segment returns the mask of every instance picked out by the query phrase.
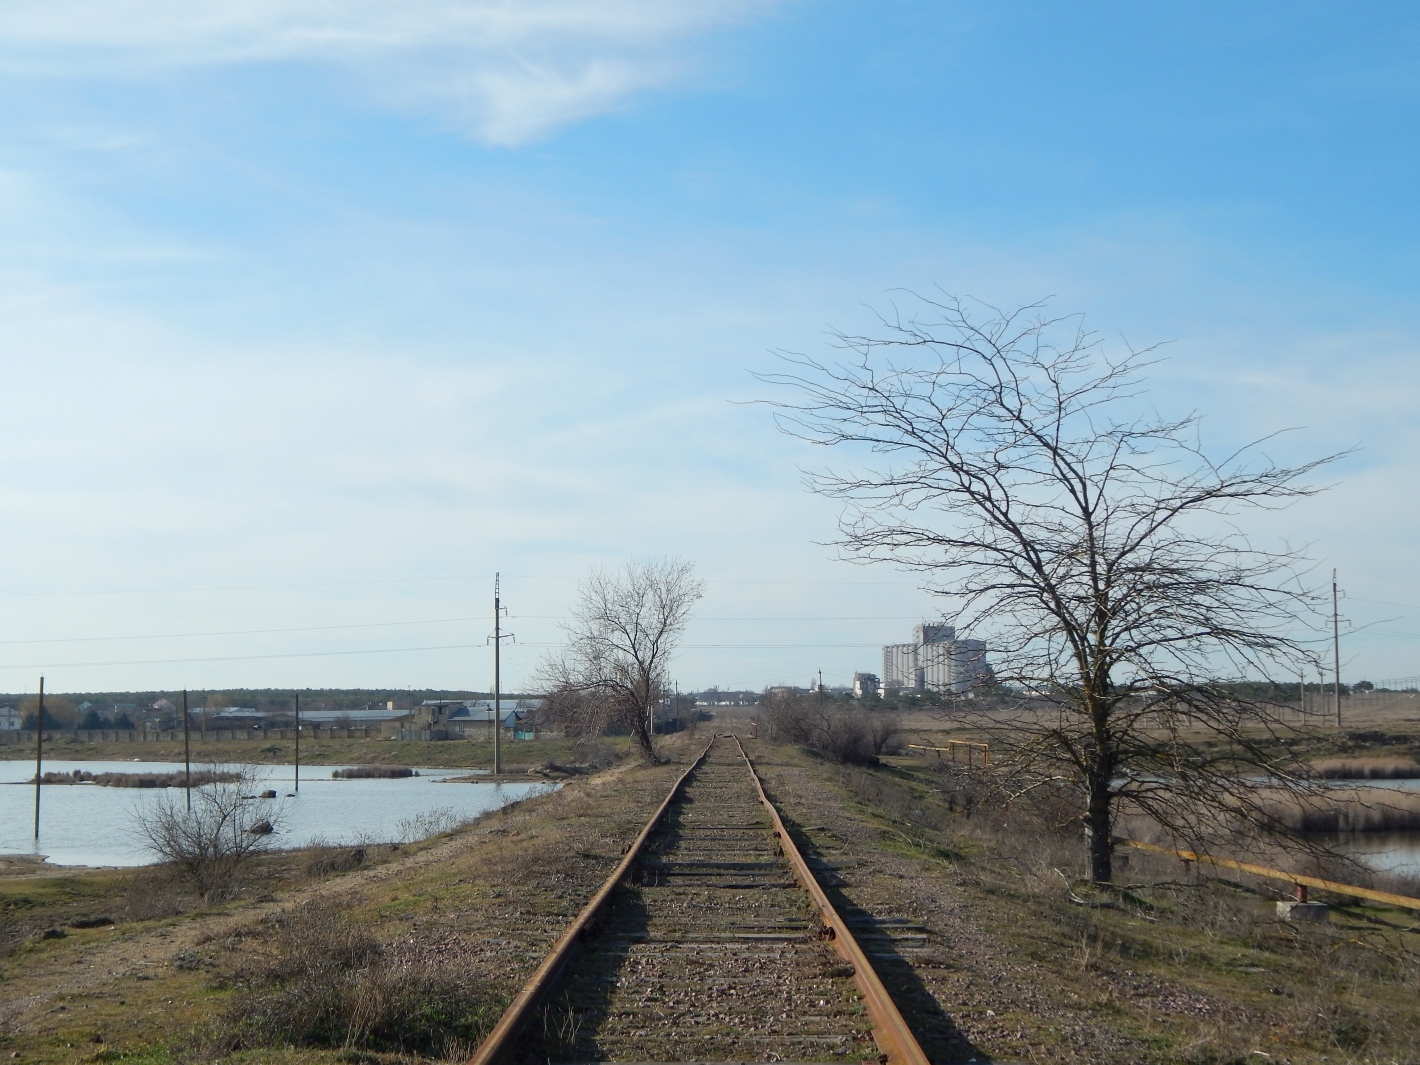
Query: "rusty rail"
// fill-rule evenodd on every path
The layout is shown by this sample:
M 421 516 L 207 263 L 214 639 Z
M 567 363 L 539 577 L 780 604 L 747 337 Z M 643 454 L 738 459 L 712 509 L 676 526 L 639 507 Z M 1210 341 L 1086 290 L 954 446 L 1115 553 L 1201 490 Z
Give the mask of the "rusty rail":
M 1125 845 L 1141 850 L 1176 857 L 1189 862 L 1200 862 L 1294 884 L 1299 890 L 1299 897 L 1303 902 L 1308 887 L 1420 911 L 1420 899 L 1380 891 L 1276 869 L 1269 867 L 1131 840 L 1121 840 Z
M 811 898 L 837 954 L 853 968 L 853 981 L 864 999 L 884 1065 L 931 1065 L 868 959 L 814 877 L 769 797 L 737 735 L 735 740 L 757 794 L 771 820 L 775 836 L 797 880 Z M 691 774 L 702 764 L 714 743 L 714 739 L 680 776 L 612 874 L 574 920 L 517 995 L 471 1059 L 469 1065 L 498 1065 L 505 1061 L 523 1027 L 553 989 L 614 891 L 619 887 Z
M 761 781 L 739 739 L 734 737 L 750 773 L 755 789 L 771 820 L 782 851 L 792 868 L 796 878 L 811 898 L 837 954 L 853 968 L 853 980 L 863 999 L 873 1026 L 874 1039 L 886 1060 L 885 1065 L 930 1065 L 927 1058 L 865 954 L 817 881 L 786 828 L 778 811 L 765 792 Z
M 695 760 L 677 779 L 665 798 L 633 842 L 616 868 L 565 931 L 511 1003 L 470 1060 L 469 1065 L 492 1065 L 503 1060 L 524 1025 L 552 990 L 574 956 L 579 945 L 615 890 L 630 871 L 645 845 L 680 792 L 686 780 L 703 762 L 714 743 L 714 737 Z

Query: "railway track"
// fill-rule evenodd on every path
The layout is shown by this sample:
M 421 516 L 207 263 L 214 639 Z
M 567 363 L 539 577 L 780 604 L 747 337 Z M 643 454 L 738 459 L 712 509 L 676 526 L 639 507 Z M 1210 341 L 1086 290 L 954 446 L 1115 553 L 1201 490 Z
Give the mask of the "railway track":
M 874 1060 L 888 1065 L 926 1065 L 926 1059 L 845 922 L 835 911 L 789 836 L 736 737 L 718 735 L 677 782 L 606 883 L 567 930 L 472 1059 L 472 1065 L 565 1062 L 833 1062 Z

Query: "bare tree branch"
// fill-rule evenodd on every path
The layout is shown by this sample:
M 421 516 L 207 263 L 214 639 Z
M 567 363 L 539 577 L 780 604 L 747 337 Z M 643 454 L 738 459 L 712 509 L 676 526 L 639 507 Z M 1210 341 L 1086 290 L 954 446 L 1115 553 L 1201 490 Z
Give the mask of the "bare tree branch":
M 1107 882 L 1114 820 L 1126 806 L 1183 832 L 1244 813 L 1267 820 L 1237 771 L 1244 764 L 1282 775 L 1277 719 L 1264 705 L 1240 699 L 1221 679 L 1296 674 L 1308 656 L 1296 635 L 1299 617 L 1311 616 L 1320 600 L 1305 584 L 1306 558 L 1288 545 L 1264 551 L 1233 524 L 1240 512 L 1281 507 L 1319 491 L 1307 478 L 1338 455 L 1294 465 L 1278 464 L 1261 453 L 1268 437 L 1215 461 L 1198 444 L 1198 415 L 1170 419 L 1142 409 L 1148 349 L 1111 355 L 1079 319 L 1044 317 L 1039 305 L 978 320 L 962 300 L 921 300 L 919 316 L 883 318 L 882 337 L 838 335 L 841 363 L 786 354 L 786 370 L 760 377 L 794 395 L 773 405 L 780 428 L 815 445 L 851 449 L 859 464 L 806 475 L 811 489 L 844 502 L 838 548 L 855 562 L 888 561 L 924 575 L 929 590 L 949 601 L 957 625 L 989 640 L 996 678 L 1030 697 L 997 740 L 1011 756 L 1020 788 L 1060 775 L 1077 791 L 1091 842 L 1091 875 Z
M 570 640 L 566 648 L 544 661 L 539 671 L 538 685 L 549 694 L 550 706 L 572 729 L 584 735 L 597 735 L 611 725 L 628 729 L 646 758 L 655 757 L 649 716 L 667 688 L 669 662 L 694 606 L 703 595 L 703 584 L 693 577 L 693 565 L 683 559 L 665 558 L 660 560 L 628 563 L 618 572 L 595 569 L 581 585 L 571 624 L 565 627 Z

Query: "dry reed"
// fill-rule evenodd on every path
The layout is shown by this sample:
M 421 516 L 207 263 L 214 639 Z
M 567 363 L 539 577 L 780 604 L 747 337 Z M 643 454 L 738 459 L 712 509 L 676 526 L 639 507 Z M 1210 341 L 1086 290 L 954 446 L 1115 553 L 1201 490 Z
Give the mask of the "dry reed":
M 48 785 L 85 784 L 90 783 L 102 786 L 128 788 L 161 788 L 184 787 L 189 779 L 185 772 L 151 773 L 92 772 L 83 770 L 75 770 L 69 773 L 46 772 L 41 779 L 42 783 Z M 190 782 L 193 788 L 218 783 L 230 783 L 242 780 L 242 776 L 239 772 L 226 771 L 196 770 L 191 773 Z
M 1377 780 L 1420 779 L 1420 765 L 1409 759 L 1392 758 L 1355 760 L 1337 759 L 1318 760 L 1309 767 L 1312 774 L 1323 779 Z
M 366 765 L 334 770 L 332 774 L 332 779 L 398 779 L 414 777 L 419 775 L 417 771 L 411 768 L 402 766 L 376 765 Z

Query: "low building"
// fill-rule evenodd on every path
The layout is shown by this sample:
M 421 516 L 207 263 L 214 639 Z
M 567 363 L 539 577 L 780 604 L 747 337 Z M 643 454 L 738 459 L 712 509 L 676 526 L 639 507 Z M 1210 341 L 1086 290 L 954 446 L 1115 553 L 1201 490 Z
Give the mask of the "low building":
M 20 729 L 22 717 L 19 711 L 15 707 L 3 706 L 0 710 L 0 731 L 16 731 Z
M 876 695 L 880 693 L 881 682 L 878 675 L 865 672 L 855 672 L 853 676 L 852 689 L 854 698 L 861 699 L 869 695 Z

